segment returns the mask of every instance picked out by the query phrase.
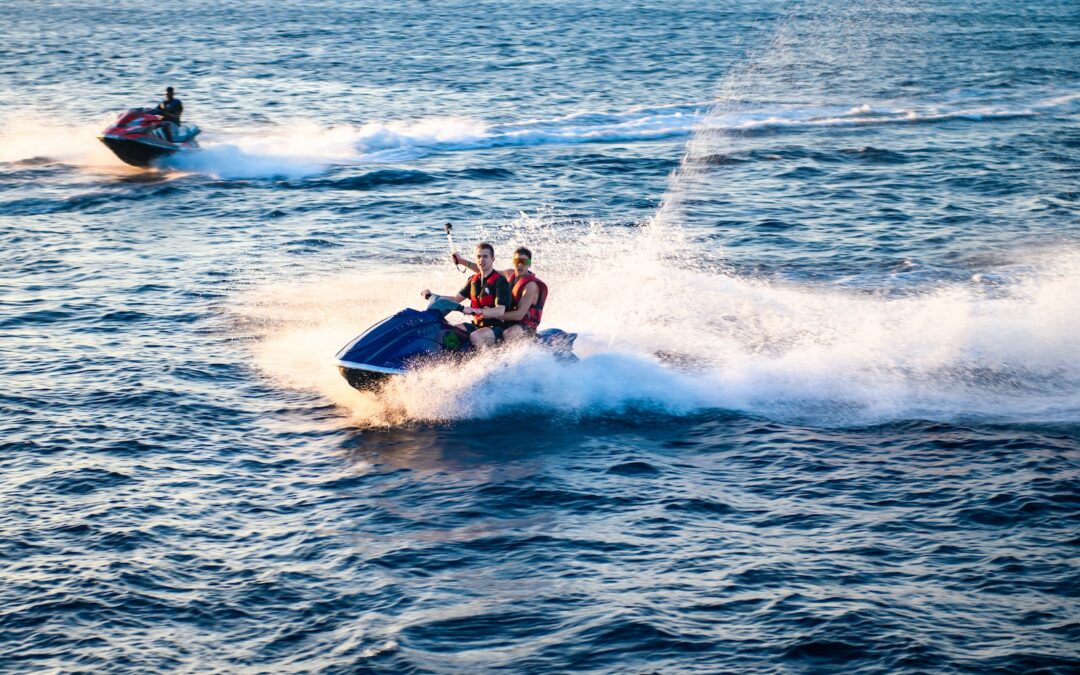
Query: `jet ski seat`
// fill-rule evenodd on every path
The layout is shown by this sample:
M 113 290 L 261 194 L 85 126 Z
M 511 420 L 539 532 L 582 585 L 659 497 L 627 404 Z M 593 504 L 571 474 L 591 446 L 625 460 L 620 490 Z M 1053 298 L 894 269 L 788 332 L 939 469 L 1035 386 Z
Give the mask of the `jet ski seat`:
M 177 125 L 172 131 L 171 137 L 165 131 L 163 125 L 153 129 L 150 133 L 159 138 L 174 143 L 183 143 L 193 140 L 201 131 L 196 125 Z
M 174 134 L 173 138 L 173 142 L 178 143 L 182 143 L 187 142 L 195 138 L 201 131 L 196 125 L 180 125 Z

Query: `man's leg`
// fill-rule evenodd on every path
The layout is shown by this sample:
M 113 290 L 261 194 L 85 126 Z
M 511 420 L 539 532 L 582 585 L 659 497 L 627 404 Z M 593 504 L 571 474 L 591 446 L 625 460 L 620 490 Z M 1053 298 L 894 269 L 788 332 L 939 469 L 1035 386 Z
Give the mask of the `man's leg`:
M 485 327 L 472 331 L 470 335 L 470 341 L 474 347 L 485 347 L 494 344 L 495 340 L 495 335 L 491 328 Z
M 525 336 L 525 329 L 519 324 L 514 324 L 504 329 L 503 336 L 504 341 L 512 341 Z

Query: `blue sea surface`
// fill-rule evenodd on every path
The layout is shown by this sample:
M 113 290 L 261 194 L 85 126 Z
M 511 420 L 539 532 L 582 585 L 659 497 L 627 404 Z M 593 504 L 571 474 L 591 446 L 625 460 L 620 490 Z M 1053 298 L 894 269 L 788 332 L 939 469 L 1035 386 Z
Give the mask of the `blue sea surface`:
M 103 672 L 1076 673 L 1080 668 L 1080 5 L 1073 0 L 633 1 L 186 2 L 6 0 L 0 7 L 0 672 Z M 337 373 L 333 353 L 365 328 L 403 307 L 422 307 L 421 288 L 453 293 L 465 280 L 449 261 L 446 221 L 460 251 L 488 239 L 500 264 L 524 244 L 551 290 L 543 323 L 578 333 L 578 364 L 564 364 L 525 343 L 408 373 L 376 394 L 353 391 Z M 174 85 L 203 148 L 144 170 L 124 165 L 95 138 L 120 111 L 154 101 Z

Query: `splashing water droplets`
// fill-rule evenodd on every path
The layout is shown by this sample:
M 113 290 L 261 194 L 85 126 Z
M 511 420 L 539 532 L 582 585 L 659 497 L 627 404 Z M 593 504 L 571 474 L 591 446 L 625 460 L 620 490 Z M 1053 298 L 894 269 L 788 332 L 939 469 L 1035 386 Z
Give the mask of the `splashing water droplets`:
M 635 229 L 594 224 L 573 227 L 552 217 L 522 216 L 506 225 L 486 227 L 477 237 L 492 240 L 502 261 L 516 245 L 526 244 L 534 251 L 534 268 L 552 290 L 543 323 L 578 333 L 578 364 L 563 364 L 529 344 L 492 350 L 466 361 L 450 361 L 395 379 L 378 396 L 351 391 L 337 372 L 331 356 L 359 331 L 405 306 L 419 306 L 418 290 L 424 286 L 447 291 L 459 287 L 462 277 L 448 265 L 400 266 L 379 274 L 362 272 L 265 285 L 242 295 L 234 310 L 260 338 L 255 349 L 256 364 L 281 385 L 320 393 L 349 411 L 358 425 L 379 425 L 487 418 L 522 409 L 553 412 L 573 418 L 648 410 L 669 415 L 714 409 L 736 409 L 773 418 L 833 425 L 912 418 L 953 419 L 974 416 L 1028 419 L 1067 418 L 1079 409 L 1080 369 L 1073 356 L 1080 320 L 1066 309 L 1080 305 L 1080 254 L 1028 261 L 1004 287 L 959 283 L 898 295 L 783 285 L 682 266 L 679 254 L 685 244 L 654 224 Z
M 457 232 L 460 241 L 492 240 L 502 265 L 513 248 L 523 244 L 534 252 L 534 270 L 551 288 L 543 324 L 579 333 L 576 350 L 582 362 L 567 365 L 526 344 L 491 350 L 465 362 L 447 362 L 396 378 L 378 396 L 351 392 L 336 373 L 329 356 L 359 331 L 402 307 L 417 305 L 418 288 L 456 290 L 462 280 L 447 266 L 394 266 L 391 276 L 351 275 L 271 285 L 237 304 L 239 315 L 268 310 L 256 356 L 260 366 L 282 384 L 318 391 L 349 410 L 358 424 L 392 424 L 494 417 L 524 408 L 577 418 L 642 410 L 678 415 L 717 409 L 734 409 L 775 419 L 826 425 L 862 424 L 914 418 L 953 420 L 974 417 L 1009 420 L 1073 420 L 1080 409 L 1080 369 L 1074 357 L 1080 324 L 1071 308 L 1080 306 L 1080 254 L 1072 250 L 1033 255 L 1012 269 L 999 270 L 1003 285 L 956 281 L 899 292 L 849 290 L 836 285 L 792 285 L 736 273 L 724 264 L 718 230 L 702 233 L 688 216 L 697 202 L 725 199 L 724 169 L 731 164 L 740 132 L 775 125 L 842 125 L 898 122 L 916 111 L 858 102 L 827 106 L 828 78 L 808 77 L 866 57 L 871 49 L 865 4 L 792 4 L 777 29 L 727 73 L 707 114 L 693 114 L 697 125 L 656 213 L 638 226 L 566 219 L 551 210 Z M 455 142 L 491 147 L 516 137 L 514 129 L 463 129 Z M 790 90 L 789 81 L 818 89 L 792 93 L 818 99 L 781 110 L 761 92 Z M 398 147 L 400 141 L 376 132 L 368 141 Z M 436 136 L 414 138 L 421 145 Z

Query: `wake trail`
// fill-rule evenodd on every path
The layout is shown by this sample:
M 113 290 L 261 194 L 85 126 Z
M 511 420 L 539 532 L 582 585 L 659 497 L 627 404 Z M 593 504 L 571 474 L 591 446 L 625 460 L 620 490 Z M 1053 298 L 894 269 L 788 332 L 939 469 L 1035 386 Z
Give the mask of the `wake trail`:
M 981 122 L 1075 111 L 1080 104 L 1080 93 L 1058 92 L 1022 100 L 996 101 L 965 100 L 948 103 L 862 102 L 706 110 L 701 103 L 633 108 L 623 112 L 583 112 L 550 118 L 496 124 L 467 118 L 436 118 L 408 121 L 371 122 L 358 126 L 322 126 L 309 122 L 264 127 L 254 130 L 214 130 L 204 123 L 200 152 L 175 156 L 160 163 L 159 169 L 200 174 L 221 179 L 306 179 L 340 166 L 413 162 L 433 154 L 561 145 L 648 142 L 692 136 L 679 180 L 689 181 L 693 158 L 706 157 L 726 134 L 765 133 L 781 134 L 789 130 L 945 122 L 958 119 Z M 98 122 L 75 125 L 57 124 L 54 117 L 29 112 L 9 114 L 0 126 L 0 163 L 45 159 L 88 168 L 126 168 L 95 138 L 111 119 L 104 115 Z M 680 188 L 673 187 L 668 203 Z

